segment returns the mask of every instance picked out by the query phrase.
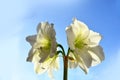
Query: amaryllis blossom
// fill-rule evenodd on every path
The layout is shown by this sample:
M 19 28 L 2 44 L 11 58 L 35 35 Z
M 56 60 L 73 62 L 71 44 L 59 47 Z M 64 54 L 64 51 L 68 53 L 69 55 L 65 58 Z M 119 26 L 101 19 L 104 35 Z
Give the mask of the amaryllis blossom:
M 100 63 L 104 60 L 104 55 L 103 50 L 100 46 L 99 43 L 102 38 L 100 34 L 91 30 L 88 29 L 87 25 L 82 22 L 77 20 L 78 19 L 74 19 L 72 24 L 66 28 L 66 32 L 67 36 L 68 44 L 71 50 L 69 54 L 69 66 L 70 68 L 74 68 L 78 66 L 86 73 L 88 72 L 88 68 L 91 66 L 94 66 Z
M 55 31 L 53 27 L 53 24 L 49 24 L 48 22 L 43 22 L 39 24 L 37 28 L 37 35 L 28 36 L 26 39 L 31 45 L 32 47 L 30 51 L 29 50 L 29 54 L 27 60 L 28 61 L 33 62 L 35 66 L 34 67 L 36 73 L 42 73 L 46 71 L 50 72 L 54 69 L 57 69 L 58 67 L 57 53 L 57 44 L 55 36 L 56 35 Z

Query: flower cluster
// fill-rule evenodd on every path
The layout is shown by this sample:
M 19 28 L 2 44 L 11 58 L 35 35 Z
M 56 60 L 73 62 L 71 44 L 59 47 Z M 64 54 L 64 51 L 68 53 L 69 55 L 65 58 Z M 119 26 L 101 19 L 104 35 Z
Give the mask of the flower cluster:
M 58 42 L 57 44 L 56 39 L 55 37 L 56 33 L 53 27 L 54 25 L 47 22 L 43 22 L 38 25 L 37 29 L 37 33 L 38 34 L 29 36 L 25 39 L 31 44 L 32 47 L 29 52 L 29 54 L 26 60 L 34 63 L 34 68 L 35 72 L 39 74 L 43 73 L 47 71 L 50 77 L 53 78 L 52 72 L 55 68 L 56 71 L 59 67 L 59 61 L 58 57 L 59 53 L 63 53 L 63 57 L 67 57 L 68 61 L 68 64 L 69 68 L 75 68 L 79 66 L 85 73 L 88 73 L 88 68 L 92 66 L 94 66 L 100 63 L 104 60 L 104 55 L 102 47 L 99 44 L 99 43 L 102 38 L 102 36 L 98 33 L 91 30 L 87 27 L 87 25 L 80 21 L 78 21 L 75 17 L 72 24 L 66 28 L 67 39 L 69 48 L 68 53 L 66 56 L 64 51 L 58 51 L 57 52 L 57 48 Z M 64 50 L 63 49 L 62 45 L 59 46 Z

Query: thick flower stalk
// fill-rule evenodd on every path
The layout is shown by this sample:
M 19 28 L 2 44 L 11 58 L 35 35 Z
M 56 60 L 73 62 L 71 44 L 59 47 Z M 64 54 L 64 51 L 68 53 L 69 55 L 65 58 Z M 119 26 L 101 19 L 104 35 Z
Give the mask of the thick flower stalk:
M 53 24 L 49 24 L 48 22 L 43 22 L 39 24 L 37 28 L 37 35 L 28 36 L 26 39 L 31 45 L 32 47 L 30 51 L 28 56 L 27 61 L 33 62 L 34 64 L 34 68 L 35 72 L 39 74 L 43 73 L 47 71 L 48 72 L 50 77 L 53 78 L 52 74 L 52 70 L 54 69 L 58 69 L 58 59 L 57 55 L 58 57 L 57 50 L 57 44 L 55 36 L 56 35 L 55 31 L 53 27 Z
M 86 73 L 88 73 L 88 69 L 90 66 L 94 66 L 100 63 L 102 63 L 100 62 L 104 60 L 104 57 L 103 50 L 100 46 L 99 43 L 101 39 L 102 38 L 100 34 L 91 30 L 88 29 L 87 25 L 82 22 L 81 22 L 76 19 L 74 19 L 72 24 L 66 28 L 67 37 L 68 43 L 69 46 L 71 51 L 70 52 L 68 57 L 70 58 L 69 61 L 69 67 L 72 68 L 76 68 L 78 66 Z

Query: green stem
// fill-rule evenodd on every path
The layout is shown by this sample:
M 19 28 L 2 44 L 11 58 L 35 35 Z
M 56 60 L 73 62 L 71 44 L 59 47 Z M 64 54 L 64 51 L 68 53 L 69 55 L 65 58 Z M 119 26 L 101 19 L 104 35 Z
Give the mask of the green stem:
M 58 47 L 62 49 L 62 53 L 63 57 L 65 56 L 65 52 L 63 46 L 61 44 L 57 44 L 57 48 Z
M 56 52 L 58 53 L 62 53 L 63 57 L 64 66 L 63 79 L 64 80 L 69 80 L 67 79 L 68 75 L 68 58 L 70 50 L 70 48 L 68 48 L 68 51 L 66 56 L 65 53 L 63 46 L 60 44 L 56 45 L 63 50 L 61 51 Z
M 68 55 L 64 57 L 64 75 L 63 80 L 69 80 L 67 79 L 68 75 L 68 60 L 70 48 L 69 47 L 67 54 Z
M 63 80 L 67 80 L 68 72 L 68 57 L 66 55 L 64 58 L 64 73 Z

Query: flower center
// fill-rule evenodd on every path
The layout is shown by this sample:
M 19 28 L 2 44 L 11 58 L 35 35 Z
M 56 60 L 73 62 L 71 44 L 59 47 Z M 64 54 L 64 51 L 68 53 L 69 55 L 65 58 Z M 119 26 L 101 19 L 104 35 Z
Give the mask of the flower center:
M 82 38 L 81 37 L 79 34 L 75 40 L 74 44 L 76 45 L 74 46 L 80 49 L 84 48 L 86 46 L 84 45 L 88 45 L 84 42 L 86 41 Z
M 39 48 L 50 49 L 51 45 L 51 41 L 49 39 L 45 39 L 45 38 L 41 40 L 41 47 Z

